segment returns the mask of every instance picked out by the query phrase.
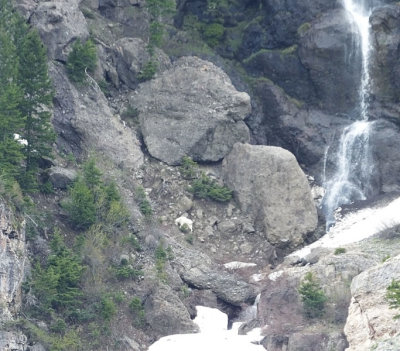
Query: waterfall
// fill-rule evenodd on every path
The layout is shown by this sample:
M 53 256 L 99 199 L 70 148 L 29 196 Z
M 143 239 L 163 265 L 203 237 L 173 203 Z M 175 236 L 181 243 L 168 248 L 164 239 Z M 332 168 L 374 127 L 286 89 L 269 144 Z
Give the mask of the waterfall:
M 369 133 L 371 124 L 368 120 L 369 99 L 371 82 L 370 75 L 369 66 L 371 46 L 370 41 L 370 28 L 369 19 L 372 9 L 368 1 L 362 0 L 343 0 L 343 6 L 347 13 L 349 20 L 356 28 L 358 34 L 356 38 L 357 42 L 356 48 L 360 50 L 361 62 L 361 76 L 359 88 L 359 100 L 357 108 L 358 113 L 357 120 L 350 125 L 344 128 L 334 158 L 335 170 L 332 176 L 324 181 L 324 187 L 326 191 L 322 204 L 322 210 L 326 219 L 326 227 L 327 231 L 331 225 L 335 223 L 334 212 L 339 206 L 357 201 L 366 199 L 370 188 L 369 182 L 372 169 L 372 161 L 371 152 L 369 146 Z M 326 162 L 324 162 L 324 175 L 326 172 Z

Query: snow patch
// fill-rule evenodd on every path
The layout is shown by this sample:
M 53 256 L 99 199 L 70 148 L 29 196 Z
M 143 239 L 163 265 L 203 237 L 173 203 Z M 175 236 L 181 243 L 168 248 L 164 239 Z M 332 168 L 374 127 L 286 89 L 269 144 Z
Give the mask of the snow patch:
M 289 256 L 295 256 L 303 258 L 310 254 L 311 250 L 317 248 L 334 248 L 361 241 L 374 235 L 386 229 L 388 229 L 400 224 L 400 198 L 398 198 L 383 207 L 368 208 L 346 215 L 341 221 L 336 223 L 335 226 L 330 229 L 330 231 L 317 241 L 301 249 L 290 254 Z
M 241 323 L 234 323 L 231 330 L 227 330 L 228 324 L 228 318 L 226 314 L 216 309 L 200 306 L 196 306 L 197 312 L 197 317 L 193 320 L 200 327 L 200 333 L 196 334 L 180 334 L 163 337 L 151 346 L 147 351 L 203 351 L 207 350 L 230 351 L 265 351 L 264 346 L 254 344 L 254 342 L 258 343 L 263 338 L 260 334 L 261 330 L 257 328 L 247 335 L 237 335 Z

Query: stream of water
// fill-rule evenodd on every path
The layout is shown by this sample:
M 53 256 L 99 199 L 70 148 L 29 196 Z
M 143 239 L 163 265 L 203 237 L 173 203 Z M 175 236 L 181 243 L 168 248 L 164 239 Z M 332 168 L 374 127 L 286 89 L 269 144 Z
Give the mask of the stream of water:
M 370 62 L 371 45 L 370 40 L 370 27 L 369 18 L 372 10 L 368 1 L 362 0 L 343 0 L 343 4 L 350 22 L 356 28 L 355 44 L 354 50 L 357 50 L 356 57 L 361 57 L 361 76 L 359 88 L 359 97 L 357 109 L 358 115 L 355 122 L 344 128 L 334 158 L 335 170 L 330 178 L 325 180 L 324 187 L 326 191 L 322 204 L 322 210 L 326 219 L 326 225 L 327 231 L 335 222 L 334 211 L 342 205 L 351 203 L 355 201 L 366 199 L 370 190 L 370 179 L 373 167 L 371 152 L 369 145 L 369 136 L 372 123 L 368 121 L 369 100 L 371 83 L 369 66 Z

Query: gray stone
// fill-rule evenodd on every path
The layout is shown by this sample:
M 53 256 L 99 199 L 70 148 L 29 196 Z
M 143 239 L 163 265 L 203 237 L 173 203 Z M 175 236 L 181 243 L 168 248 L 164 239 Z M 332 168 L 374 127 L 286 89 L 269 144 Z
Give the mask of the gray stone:
M 240 205 L 241 209 L 253 219 L 255 228 L 259 231 L 264 233 L 265 238 L 271 243 L 278 245 L 287 244 L 294 248 L 303 242 L 306 235 L 316 229 L 317 223 L 317 212 L 311 194 L 310 188 L 306 177 L 300 168 L 294 156 L 288 151 L 278 147 L 258 146 L 237 143 L 230 154 L 224 159 L 222 173 L 227 186 L 234 190 L 234 195 Z
M 170 287 L 161 284 L 158 289 L 145 300 L 146 321 L 152 326 L 152 330 L 156 331 L 160 336 L 164 336 L 179 333 L 184 333 L 195 332 L 197 329 L 196 325 L 191 321 L 190 315 L 186 308 L 176 295 L 173 292 Z
M 140 38 L 123 38 L 118 40 L 115 44 L 116 58 L 116 69 L 118 73 L 119 80 L 127 85 L 130 89 L 135 89 L 139 83 L 138 75 L 142 70 L 147 62 L 152 58 L 157 64 L 157 71 L 162 72 L 172 66 L 169 58 L 161 49 L 155 48 L 154 57 L 151 57 L 146 47 L 146 43 Z
M 118 116 L 112 114 L 105 97 L 98 86 L 92 81 L 85 90 L 80 91 L 67 79 L 63 68 L 58 65 L 50 65 L 50 72 L 55 88 L 55 102 L 53 124 L 58 135 L 57 144 L 60 149 L 79 155 L 84 150 L 95 150 L 98 156 L 103 156 L 113 162 L 115 166 L 133 171 L 137 170 L 143 163 L 143 154 L 140 148 L 140 143 L 133 131 L 122 123 Z
M 249 138 L 249 131 L 243 120 L 251 112 L 250 99 L 247 93 L 236 91 L 229 78 L 222 70 L 211 63 L 195 57 L 183 57 L 176 62 L 171 69 L 167 70 L 157 78 L 140 85 L 137 91 L 131 98 L 131 105 L 136 106 L 140 112 L 139 118 L 144 141 L 151 155 L 156 158 L 171 165 L 179 164 L 183 156 L 187 155 L 197 161 L 219 161 L 228 153 L 235 142 L 247 142 Z
M 86 21 L 79 7 L 80 0 L 71 0 L 67 1 L 61 0 L 40 2 L 31 17 L 30 23 L 37 28 L 42 39 L 47 48 L 50 58 L 63 61 L 66 60 L 70 44 L 77 39 L 85 40 L 89 37 L 89 33 Z
M 240 279 L 235 274 L 230 274 L 221 268 L 216 267 L 209 257 L 203 253 L 184 247 L 177 243 L 173 243 L 174 265 L 182 279 L 184 281 L 190 285 L 203 290 L 210 290 L 214 292 L 218 298 L 235 306 L 239 306 L 243 303 L 254 300 L 257 294 L 253 286 Z
M 398 314 L 398 310 L 390 308 L 389 304 L 386 298 L 387 288 L 393 280 L 400 280 L 400 256 L 396 256 L 382 264 L 377 265 L 363 272 L 354 278 L 351 285 L 351 290 L 352 298 L 344 331 L 351 347 L 347 350 L 352 351 L 372 349 L 375 344 L 389 339 L 398 333 L 398 322 L 394 317 Z
M 77 172 L 73 169 L 69 169 L 56 166 L 51 168 L 49 171 L 49 179 L 53 186 L 53 187 L 61 189 L 65 189 L 74 182 L 74 181 L 77 177 Z
M 189 198 L 186 196 L 182 196 L 178 201 L 178 207 L 181 212 L 186 212 L 192 209 L 193 205 L 193 201 Z

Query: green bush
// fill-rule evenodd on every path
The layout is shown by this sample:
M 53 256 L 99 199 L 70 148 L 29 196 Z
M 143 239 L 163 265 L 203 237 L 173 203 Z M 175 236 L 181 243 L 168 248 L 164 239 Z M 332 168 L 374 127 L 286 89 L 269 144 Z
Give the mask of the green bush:
M 134 268 L 127 264 L 119 264 L 121 265 L 113 266 L 112 270 L 116 278 L 119 280 L 133 279 L 138 277 L 142 275 L 143 273 L 142 271 L 135 269 Z
M 206 25 L 203 30 L 203 36 L 205 41 L 212 47 L 216 46 L 222 39 L 224 35 L 225 30 L 223 26 L 221 24 L 217 23 L 211 23 L 213 24 Z
M 143 327 L 145 323 L 145 313 L 144 308 L 141 301 L 138 297 L 133 297 L 129 304 L 129 309 L 133 315 L 134 317 L 134 324 L 138 327 Z
M 136 190 L 136 197 L 139 207 L 140 211 L 145 217 L 149 217 L 151 216 L 153 212 L 149 201 L 148 200 L 145 192 L 143 187 L 142 186 L 138 186 Z
M 346 249 L 344 248 L 336 248 L 334 252 L 335 255 L 338 255 L 346 253 Z
M 45 314 L 49 314 L 52 310 L 61 311 L 70 310 L 76 308 L 80 303 L 80 297 L 83 295 L 80 287 L 80 281 L 84 268 L 80 258 L 75 255 L 71 250 L 67 248 L 59 232 L 55 232 L 51 244 L 51 253 L 45 266 L 41 266 L 38 262 L 35 266 L 32 273 L 32 280 L 31 284 L 34 294 L 40 298 L 40 310 Z
M 157 71 L 158 66 L 157 62 L 151 59 L 148 62 L 147 61 L 140 72 L 139 71 L 138 78 L 140 82 L 146 81 L 152 79 Z
M 64 207 L 68 212 L 73 225 L 78 229 L 87 229 L 96 222 L 96 207 L 94 201 L 94 196 L 92 192 L 86 184 L 84 180 L 80 178 L 72 186 L 69 191 L 69 199 L 64 205 Z
M 78 39 L 75 42 L 72 47 L 72 49 L 67 59 L 67 72 L 69 77 L 72 82 L 83 84 L 87 79 L 86 73 L 93 73 L 96 67 L 97 62 L 97 58 L 96 47 L 92 40 L 90 39 L 83 43 Z
M 318 282 L 314 277 L 310 271 L 305 276 L 301 283 L 298 291 L 301 297 L 303 305 L 305 316 L 308 318 L 318 318 L 322 316 L 325 312 L 325 305 L 327 298 L 324 292 L 321 288 Z
M 116 312 L 116 308 L 115 304 L 111 298 L 107 297 L 103 297 L 100 302 L 100 314 L 104 320 L 108 322 L 115 316 Z
M 193 179 L 197 177 L 199 172 L 198 168 L 198 164 L 189 157 L 187 156 L 183 156 L 181 165 L 179 168 L 180 173 L 184 179 Z
M 395 309 L 396 309 L 400 308 L 400 280 L 392 280 L 391 284 L 387 287 L 386 296 L 386 298 L 389 303 L 390 308 Z M 395 319 L 399 319 L 400 318 L 400 314 L 399 314 L 394 317 Z
M 218 185 L 215 180 L 213 180 L 207 176 L 203 172 L 199 179 L 194 180 L 190 189 L 190 190 L 196 197 L 201 198 L 209 198 L 216 201 L 221 202 L 227 202 L 231 200 L 233 191 L 226 187 Z

